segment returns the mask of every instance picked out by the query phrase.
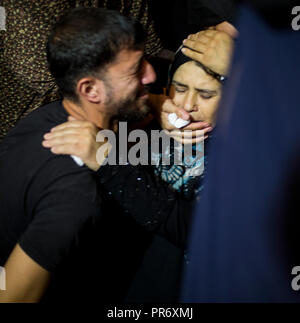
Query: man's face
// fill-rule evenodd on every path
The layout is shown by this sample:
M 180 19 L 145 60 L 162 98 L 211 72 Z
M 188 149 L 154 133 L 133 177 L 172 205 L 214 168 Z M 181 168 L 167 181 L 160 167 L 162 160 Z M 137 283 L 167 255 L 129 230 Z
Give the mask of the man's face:
M 119 54 L 116 61 L 108 70 L 106 75 L 107 79 L 105 83 L 108 95 L 105 103 L 107 112 L 111 114 L 120 121 L 138 121 L 144 118 L 150 110 L 146 103 L 148 98 L 148 92 L 146 86 L 155 81 L 156 75 L 151 65 L 145 60 L 143 51 L 122 50 Z
M 185 109 L 191 115 L 192 121 L 201 121 L 211 123 L 214 127 L 215 123 L 215 118 L 221 94 L 221 87 L 220 83 L 209 75 L 193 61 L 189 61 L 178 68 L 174 75 L 170 89 L 170 96 L 176 105 Z

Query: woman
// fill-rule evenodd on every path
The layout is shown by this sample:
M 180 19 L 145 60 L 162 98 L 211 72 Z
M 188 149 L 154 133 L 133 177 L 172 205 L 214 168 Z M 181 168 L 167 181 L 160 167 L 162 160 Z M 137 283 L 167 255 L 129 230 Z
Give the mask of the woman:
M 153 235 L 153 240 L 146 250 L 142 263 L 139 268 L 129 291 L 126 301 L 130 303 L 141 302 L 174 302 L 178 300 L 183 259 L 185 259 L 184 264 L 187 264 L 188 260 L 183 247 L 178 247 L 171 243 L 164 237 L 157 235 Z M 176 105 L 184 109 L 189 113 L 192 121 L 203 121 L 215 126 L 216 114 L 221 96 L 222 86 L 218 76 L 201 64 L 189 58 L 178 51 L 171 66 L 169 74 L 168 94 Z M 162 154 L 160 155 L 159 162 L 155 169 L 155 175 L 159 177 L 168 184 L 170 189 L 179 193 L 182 198 L 191 201 L 200 196 L 200 193 L 203 188 L 203 183 L 204 173 L 199 174 L 206 164 L 206 152 L 209 140 L 206 135 L 205 146 L 205 152 L 202 158 L 193 158 L 193 155 L 183 159 L 183 165 L 176 165 L 172 163 L 169 165 L 163 165 L 162 160 Z M 193 150 L 203 151 L 203 142 L 193 144 Z M 168 151 L 177 151 L 168 147 L 164 154 L 168 154 Z M 172 152 L 170 155 L 172 161 L 173 154 Z

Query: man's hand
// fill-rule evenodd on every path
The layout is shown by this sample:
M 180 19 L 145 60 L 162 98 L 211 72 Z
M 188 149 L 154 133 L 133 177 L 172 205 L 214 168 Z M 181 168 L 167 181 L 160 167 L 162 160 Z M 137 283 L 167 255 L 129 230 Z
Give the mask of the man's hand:
M 176 113 L 178 117 L 184 120 L 190 120 L 190 114 L 182 108 L 179 107 L 174 104 L 170 97 L 165 95 L 161 95 L 149 94 L 149 101 L 154 113 L 162 128 L 171 136 L 180 143 L 185 144 L 197 143 L 202 141 L 207 138 L 207 134 L 212 130 L 211 124 L 204 122 L 192 122 L 185 127 L 180 129 L 176 128 L 169 122 L 168 117 L 170 113 Z M 184 135 L 183 135 L 185 130 L 187 130 Z
M 97 142 L 96 137 L 99 130 L 96 126 L 89 122 L 85 121 L 79 121 L 69 116 L 69 121 L 51 129 L 51 132 L 44 135 L 44 140 L 41 144 L 46 148 L 51 148 L 51 151 L 55 154 L 74 155 L 80 158 L 86 165 L 86 166 L 95 171 L 99 169 L 101 164 L 101 160 L 97 159 L 97 150 L 103 145 L 107 145 L 107 151 L 105 155 L 107 155 L 111 147 L 103 138 L 103 142 Z M 105 159 L 103 155 L 102 162 Z
M 210 27 L 209 29 L 212 29 L 224 32 L 226 33 L 234 39 L 236 39 L 238 37 L 239 33 L 237 29 L 230 23 L 227 21 L 223 21 L 223 22 L 215 26 Z
M 225 76 L 227 75 L 233 49 L 233 38 L 226 33 L 221 31 L 215 30 L 206 30 L 198 33 L 190 35 L 183 43 L 187 48 L 182 49 L 183 54 L 201 63 L 213 71 L 221 75 Z

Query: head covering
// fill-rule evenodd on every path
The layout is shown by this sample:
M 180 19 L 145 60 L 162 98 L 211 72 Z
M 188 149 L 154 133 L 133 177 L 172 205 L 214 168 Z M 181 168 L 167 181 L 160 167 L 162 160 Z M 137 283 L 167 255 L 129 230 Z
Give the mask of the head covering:
M 219 81 L 220 82 L 222 82 L 227 78 L 213 71 L 203 64 L 198 61 L 192 59 L 182 53 L 182 48 L 185 46 L 180 46 L 178 50 L 176 51 L 174 59 L 172 63 L 170 64 L 168 78 L 168 83 L 167 87 L 168 91 L 174 76 L 174 75 L 179 67 L 184 64 L 190 61 L 194 61 L 196 65 L 200 67 L 208 74 Z
M 170 64 L 168 78 L 168 83 L 169 85 L 172 81 L 175 73 L 178 68 L 182 65 L 190 61 L 195 61 L 182 53 L 181 48 L 182 50 L 183 46 L 180 46 L 178 50 L 176 51 L 174 59 L 172 63 Z

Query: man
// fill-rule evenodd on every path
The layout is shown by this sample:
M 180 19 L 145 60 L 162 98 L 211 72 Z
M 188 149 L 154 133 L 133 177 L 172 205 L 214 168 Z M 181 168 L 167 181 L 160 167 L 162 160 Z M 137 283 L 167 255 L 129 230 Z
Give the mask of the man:
M 83 273 L 86 263 L 78 261 L 77 252 L 87 242 L 81 239 L 83 231 L 91 227 L 101 214 L 101 202 L 98 197 L 98 188 L 90 171 L 85 167 L 80 167 L 69 157 L 55 156 L 41 146 L 42 135 L 54 126 L 67 120 L 68 116 L 92 122 L 100 128 L 109 128 L 115 118 L 122 119 L 138 119 L 147 113 L 145 85 L 155 81 L 155 74 L 150 64 L 143 57 L 144 34 L 140 25 L 116 12 L 102 9 L 87 9 L 80 8 L 72 11 L 57 24 L 49 39 L 47 53 L 50 70 L 55 78 L 64 98 L 63 102 L 56 102 L 41 108 L 20 122 L 5 139 L 1 147 L 0 174 L 0 207 L 1 211 L 0 224 L 0 265 L 5 265 L 7 281 L 7 290 L 0 293 L 0 302 L 34 302 L 41 299 L 52 277 L 64 283 L 65 290 L 73 284 L 73 288 L 79 287 L 78 276 L 74 275 L 74 282 L 66 283 L 68 275 L 72 276 L 72 272 Z M 83 248 L 83 254 L 89 251 Z

